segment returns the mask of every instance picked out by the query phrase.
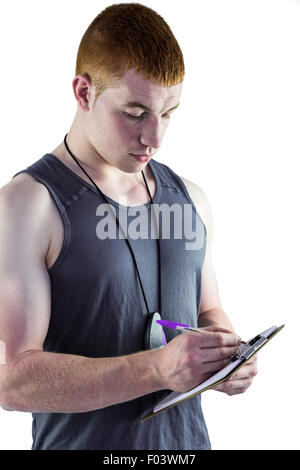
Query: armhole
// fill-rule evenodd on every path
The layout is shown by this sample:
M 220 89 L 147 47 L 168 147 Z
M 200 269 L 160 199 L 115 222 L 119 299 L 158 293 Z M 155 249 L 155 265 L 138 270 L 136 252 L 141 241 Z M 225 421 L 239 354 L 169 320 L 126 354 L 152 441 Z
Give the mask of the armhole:
M 70 243 L 70 236 L 71 232 L 70 227 L 70 222 L 65 208 L 55 192 L 49 183 L 40 176 L 35 173 L 24 170 L 17 173 L 12 177 L 14 177 L 22 173 L 27 174 L 37 181 L 45 186 L 49 192 L 57 207 L 63 223 L 64 231 L 64 237 L 62 246 L 60 251 L 54 263 L 48 270 L 49 275 L 52 276 L 64 259 L 67 253 Z
M 207 235 L 207 231 L 206 224 L 205 224 L 194 203 L 190 196 L 186 186 L 184 182 L 182 180 L 171 168 L 166 165 L 164 165 L 171 174 L 176 180 L 180 186 L 184 193 L 188 201 L 189 201 L 193 208 L 197 216 L 200 220 L 203 225 L 205 233 L 205 247 L 206 245 Z

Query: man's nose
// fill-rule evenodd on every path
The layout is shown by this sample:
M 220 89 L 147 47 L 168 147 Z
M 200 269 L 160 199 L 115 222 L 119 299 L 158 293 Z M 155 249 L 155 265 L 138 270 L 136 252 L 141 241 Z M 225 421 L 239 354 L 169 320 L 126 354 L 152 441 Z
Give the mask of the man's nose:
M 149 123 L 148 125 L 144 127 L 140 135 L 140 142 L 145 146 L 152 147 L 158 149 L 161 145 L 164 133 L 164 129 L 161 123 Z

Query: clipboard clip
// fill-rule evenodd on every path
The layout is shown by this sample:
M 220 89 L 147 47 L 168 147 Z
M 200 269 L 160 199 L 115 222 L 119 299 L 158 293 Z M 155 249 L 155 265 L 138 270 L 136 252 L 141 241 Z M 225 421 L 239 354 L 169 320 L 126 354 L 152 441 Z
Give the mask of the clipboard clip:
M 252 356 L 258 348 L 260 348 L 268 339 L 269 338 L 259 335 L 258 335 L 246 343 L 242 343 L 238 348 L 236 353 L 233 357 L 232 355 L 231 361 L 234 361 L 242 359 L 242 360 L 246 360 Z

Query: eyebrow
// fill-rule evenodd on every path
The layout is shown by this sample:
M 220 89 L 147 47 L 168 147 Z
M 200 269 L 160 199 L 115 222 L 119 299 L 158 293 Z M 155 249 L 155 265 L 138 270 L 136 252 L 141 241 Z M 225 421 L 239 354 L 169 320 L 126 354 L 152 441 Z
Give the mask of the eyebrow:
M 132 101 L 134 102 L 129 102 L 122 106 L 127 107 L 138 107 L 150 112 L 152 112 L 151 108 L 141 103 L 136 102 Z M 180 103 L 179 103 L 167 111 L 165 112 L 167 113 L 179 107 Z

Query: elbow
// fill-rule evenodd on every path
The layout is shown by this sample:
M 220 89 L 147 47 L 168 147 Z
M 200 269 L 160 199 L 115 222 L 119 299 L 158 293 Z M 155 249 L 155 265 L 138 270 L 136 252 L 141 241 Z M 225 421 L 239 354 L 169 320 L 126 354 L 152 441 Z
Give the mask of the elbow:
M 0 395 L 0 406 L 3 410 L 8 411 L 20 411 L 25 412 L 30 411 L 25 405 L 23 402 L 22 398 L 18 396 L 18 392 L 16 390 L 10 389 L 6 389 L 5 391 L 1 390 Z
M 8 411 L 18 411 L 13 408 L 9 408 L 8 405 L 0 403 L 0 406 L 3 410 Z
M 29 353 L 34 352 L 30 350 L 23 353 L 18 358 L 0 366 L 0 407 L 5 410 L 8 411 L 33 412 L 32 403 L 33 402 L 32 395 L 31 378 L 24 365 L 20 359 Z M 35 397 L 36 399 L 36 392 Z
M 2 368 L 0 375 L 0 407 L 6 411 L 18 411 L 12 402 L 12 398 L 13 394 L 10 385 L 9 377 L 8 376 L 7 371 Z
M 2 386 L 1 385 L 0 394 L 0 406 L 3 410 L 8 411 L 19 411 L 12 405 L 11 401 L 10 396 L 11 395 L 8 390 L 4 390 Z

